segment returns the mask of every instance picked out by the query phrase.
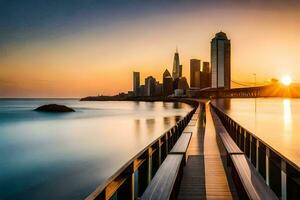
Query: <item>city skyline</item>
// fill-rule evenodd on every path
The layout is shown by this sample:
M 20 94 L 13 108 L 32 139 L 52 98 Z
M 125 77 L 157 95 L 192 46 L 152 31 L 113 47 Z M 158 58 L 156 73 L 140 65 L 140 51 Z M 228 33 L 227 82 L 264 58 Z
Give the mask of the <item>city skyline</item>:
M 210 41 L 216 32 L 224 31 L 232 41 L 232 80 L 253 83 L 253 73 L 257 73 L 257 82 L 261 83 L 270 78 L 280 78 L 285 75 L 290 75 L 295 82 L 300 75 L 298 67 L 300 63 L 298 56 L 300 45 L 297 39 L 300 29 L 298 25 L 300 17 L 298 1 L 289 1 L 283 2 L 277 1 L 238 3 L 231 1 L 222 4 L 218 1 L 188 2 L 177 1 L 173 5 L 168 1 L 161 3 L 156 2 L 148 3 L 129 3 L 126 8 L 122 2 L 85 4 L 77 2 L 70 6 L 65 0 L 59 7 L 54 4 L 49 5 L 29 3 L 10 3 L 1 1 L 2 18 L 0 22 L 2 26 L 0 48 L 0 97 L 79 97 L 96 94 L 110 95 L 131 90 L 132 71 L 140 71 L 142 81 L 148 73 L 162 81 L 161 75 L 166 68 L 172 73 L 172 58 L 176 45 L 181 54 L 180 61 L 183 66 L 183 75 L 189 80 L 189 65 L 190 59 L 194 58 L 210 62 Z M 115 17 L 108 18 L 110 12 L 103 12 L 106 8 L 113 13 L 118 13 Z M 42 24 L 39 18 L 43 19 L 46 23 Z M 40 12 L 47 10 L 46 15 Z M 138 10 L 138 12 L 129 12 L 133 10 Z M 19 11 L 12 14 L 13 10 Z

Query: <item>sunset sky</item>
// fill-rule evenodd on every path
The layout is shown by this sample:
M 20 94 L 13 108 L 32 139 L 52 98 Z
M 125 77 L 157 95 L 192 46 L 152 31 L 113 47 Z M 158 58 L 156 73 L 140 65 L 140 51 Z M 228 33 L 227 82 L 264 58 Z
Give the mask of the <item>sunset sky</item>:
M 149 75 L 153 75 L 161 82 L 163 72 L 167 67 L 171 72 L 174 52 L 178 45 L 180 60 L 183 65 L 183 73 L 189 80 L 189 59 L 197 58 L 203 61 L 210 61 L 210 41 L 217 31 L 223 30 L 231 40 L 232 50 L 232 80 L 246 83 L 253 82 L 253 73 L 257 73 L 257 81 L 261 83 L 270 78 L 280 78 L 285 75 L 290 75 L 294 81 L 300 82 L 300 4 L 296 1 L 269 0 L 265 1 L 242 1 L 234 0 L 230 1 L 212 0 L 203 1 L 181 0 L 144 0 L 112 0 L 106 1 L 84 0 L 0 0 L 0 97 L 80 97 L 101 94 L 110 95 L 120 92 L 126 92 L 132 88 L 132 71 L 140 71 L 142 80 Z

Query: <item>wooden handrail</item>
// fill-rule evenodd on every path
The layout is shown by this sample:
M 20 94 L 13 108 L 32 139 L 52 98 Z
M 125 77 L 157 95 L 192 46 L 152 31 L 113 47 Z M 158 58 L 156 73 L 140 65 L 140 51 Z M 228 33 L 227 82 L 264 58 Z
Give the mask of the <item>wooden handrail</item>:
M 236 126 L 241 128 L 248 132 L 252 137 L 256 139 L 267 147 L 274 152 L 279 156 L 286 161 L 291 165 L 298 171 L 300 172 L 300 166 L 298 166 L 293 162 L 287 158 L 275 149 L 272 146 L 265 142 L 253 133 L 251 132 L 247 129 L 243 127 L 238 123 L 228 116 L 225 112 L 218 108 L 214 105 L 211 103 L 212 108 L 214 108 L 214 109 L 220 118 L 220 112 L 223 116 L 224 115 L 231 119 L 236 125 Z
M 215 105 L 211 104 L 210 104 L 212 108 L 221 120 L 224 126 L 227 130 L 230 135 L 237 144 L 245 153 L 245 155 L 252 164 L 257 171 L 261 174 L 265 181 L 268 186 L 273 190 L 276 195 L 282 199 L 300 199 L 300 167 L 276 150 L 253 133 L 243 127 L 238 123 L 231 118 L 222 110 Z
M 192 106 L 193 108 L 184 118 L 180 120 L 173 126 L 144 148 L 126 163 L 110 177 L 103 183 L 94 190 L 86 199 L 87 200 L 102 199 L 107 200 L 117 193 L 123 187 L 128 190 L 122 198 L 125 199 L 134 199 L 134 173 L 139 170 L 142 166 L 147 167 L 147 174 L 142 175 L 149 177 L 144 181 L 147 181 L 146 186 L 149 182 L 153 176 L 151 174 L 152 168 L 150 160 L 159 159 L 159 165 L 161 162 L 161 153 L 162 148 L 166 148 L 166 155 L 170 151 L 173 146 L 183 130 L 185 128 L 195 112 L 198 106 L 198 102 L 184 99 L 185 100 L 175 100 L 178 102 L 186 103 Z M 159 158 L 156 157 L 154 158 L 156 151 L 158 151 Z M 144 165 L 149 165 L 145 166 Z

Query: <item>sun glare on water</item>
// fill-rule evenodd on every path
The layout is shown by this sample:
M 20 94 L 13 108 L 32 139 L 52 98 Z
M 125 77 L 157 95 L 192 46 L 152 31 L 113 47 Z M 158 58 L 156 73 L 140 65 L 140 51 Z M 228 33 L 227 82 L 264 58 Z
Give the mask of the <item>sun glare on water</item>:
M 281 82 L 283 85 L 288 86 L 292 83 L 292 80 L 290 76 L 284 76 L 283 78 L 282 76 Z

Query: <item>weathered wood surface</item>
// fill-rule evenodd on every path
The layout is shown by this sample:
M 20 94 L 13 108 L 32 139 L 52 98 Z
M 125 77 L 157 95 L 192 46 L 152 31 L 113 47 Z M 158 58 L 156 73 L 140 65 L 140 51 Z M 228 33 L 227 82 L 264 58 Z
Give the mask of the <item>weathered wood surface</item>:
M 199 117 L 199 113 L 195 114 L 194 114 L 191 119 L 192 120 L 198 120 Z
M 206 123 L 204 128 L 203 119 L 199 119 L 197 123 L 197 130 L 193 133 L 190 144 L 188 150 L 188 158 L 186 166 L 184 170 L 183 176 L 180 188 L 178 199 L 182 200 L 197 199 L 237 199 L 235 188 L 231 188 L 228 182 L 221 158 L 220 152 L 218 147 L 216 134 L 209 107 L 208 103 L 205 107 L 206 115 Z M 201 112 L 199 117 L 202 117 Z
M 243 186 L 249 198 L 249 199 L 258 200 L 269 200 L 278 199 L 271 189 L 267 186 L 265 182 L 261 176 L 245 156 L 246 155 L 230 155 L 233 164 Z
M 173 148 L 172 148 L 170 153 L 171 153 L 175 154 L 173 153 L 185 154 L 187 150 L 191 137 L 192 134 L 190 133 L 182 133 L 182 134 L 177 141 Z
M 185 132 L 193 132 L 191 133 L 196 132 L 196 126 L 186 126 L 184 130 L 182 131 Z
M 187 164 L 184 168 L 183 177 L 181 182 L 179 194 L 178 199 L 183 200 L 191 200 L 202 199 L 206 199 L 205 175 L 204 168 L 204 156 L 194 155 L 190 155 L 188 158 Z
M 236 171 L 239 180 L 236 184 L 242 184 L 244 188 L 239 188 L 246 192 L 247 196 L 241 198 L 258 199 L 277 199 L 276 195 L 273 192 L 266 184 L 264 180 L 254 167 L 247 158 L 228 133 L 219 118 L 213 110 L 211 110 L 212 117 L 215 125 L 216 132 L 218 133 L 227 153 L 230 155 L 230 159 L 233 165 L 234 174 Z
M 152 180 L 144 193 L 141 198 L 141 200 L 166 200 L 170 199 L 175 183 L 179 173 L 183 157 L 183 155 L 179 155 L 171 154 L 166 157 L 166 158 L 160 167 Z
M 221 132 L 220 134 L 219 132 L 220 139 L 221 139 L 224 146 L 228 154 L 243 154 L 243 153 L 233 140 L 230 135 L 226 132 Z
M 196 126 L 197 122 L 197 120 L 191 120 L 188 124 L 188 126 Z
M 209 110 L 211 111 L 211 115 L 214 123 L 216 133 L 217 133 L 221 140 L 225 148 L 227 153 L 230 154 L 243 154 L 243 152 L 237 145 L 226 130 L 219 118 L 213 110 Z

